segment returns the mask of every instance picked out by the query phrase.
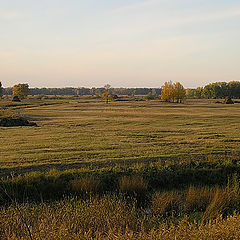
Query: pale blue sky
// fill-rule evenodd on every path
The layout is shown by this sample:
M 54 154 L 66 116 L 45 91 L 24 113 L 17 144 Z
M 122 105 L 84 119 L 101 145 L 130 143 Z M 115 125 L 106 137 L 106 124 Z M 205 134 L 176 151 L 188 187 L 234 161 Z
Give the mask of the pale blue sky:
M 210 82 L 221 81 L 240 80 L 240 0 L 83 0 L 0 0 L 0 79 L 5 87 L 21 82 L 27 82 L 32 87 L 62 87 L 66 86 L 83 87 L 99 87 L 108 83 L 115 87 L 160 87 L 164 82 L 169 80 L 182 82 L 185 87 L 191 87 L 202 86 Z

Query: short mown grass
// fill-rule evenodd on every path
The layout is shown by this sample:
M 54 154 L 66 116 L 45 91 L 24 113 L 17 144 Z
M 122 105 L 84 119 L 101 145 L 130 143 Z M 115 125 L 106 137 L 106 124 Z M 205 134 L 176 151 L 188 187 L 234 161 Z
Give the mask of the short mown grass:
M 133 101 L 112 102 L 108 105 L 97 99 L 64 98 L 62 99 L 27 99 L 20 103 L 12 103 L 2 99 L 0 103 L 6 110 L 21 114 L 38 123 L 39 128 L 26 127 L 0 128 L 0 161 L 1 175 L 9 175 L 13 172 L 24 173 L 29 171 L 48 170 L 52 168 L 63 169 L 86 167 L 103 167 L 119 165 L 130 165 L 143 162 L 160 162 L 164 166 L 176 164 L 186 164 L 193 163 L 197 166 L 203 162 L 219 162 L 228 164 L 234 161 L 239 161 L 239 153 L 240 133 L 239 129 L 240 109 L 240 103 L 232 106 L 215 104 L 209 101 L 188 101 L 184 104 L 162 103 L 158 100 L 137 102 Z

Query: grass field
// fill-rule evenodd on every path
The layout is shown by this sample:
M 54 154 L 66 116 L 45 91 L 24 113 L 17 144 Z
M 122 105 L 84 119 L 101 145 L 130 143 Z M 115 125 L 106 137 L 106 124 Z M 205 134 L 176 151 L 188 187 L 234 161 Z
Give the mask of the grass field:
M 4 100 L 0 102 L 1 106 L 27 117 L 38 124 L 38 127 L 20 127 L 0 128 L 0 163 L 1 175 L 15 172 L 19 173 L 34 170 L 47 170 L 51 168 L 64 169 L 85 166 L 109 166 L 118 164 L 127 165 L 144 162 L 160 162 L 164 165 L 171 164 L 182 164 L 194 161 L 196 164 L 200 162 L 226 162 L 239 159 L 240 149 L 240 104 L 229 105 L 217 104 L 209 100 L 189 100 L 184 104 L 163 103 L 159 101 L 131 101 L 113 102 L 106 104 L 100 100 L 66 98 L 59 100 L 49 99 L 43 100 L 29 99 L 17 104 Z
M 0 106 L 3 110 L 0 115 L 21 115 L 36 123 L 38 127 L 0 127 L 0 217 L 0 238 L 16 240 L 25 239 L 198 239 L 239 239 L 240 207 L 240 104 L 229 105 L 215 104 L 216 100 L 188 100 L 184 104 L 164 103 L 157 100 L 151 101 L 118 101 L 107 104 L 98 99 L 69 97 L 39 100 L 33 97 L 18 103 L 2 100 Z

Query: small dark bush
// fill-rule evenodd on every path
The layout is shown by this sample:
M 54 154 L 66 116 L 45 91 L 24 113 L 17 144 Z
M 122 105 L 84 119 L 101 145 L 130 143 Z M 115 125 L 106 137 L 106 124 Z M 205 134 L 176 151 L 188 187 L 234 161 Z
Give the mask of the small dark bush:
M 23 126 L 37 126 L 37 124 L 32 122 L 30 122 L 26 119 L 21 117 L 2 117 L 4 118 L 0 118 L 0 126 L 2 127 L 6 127 Z
M 225 104 L 234 104 L 233 100 L 229 97 L 226 97 L 224 101 Z
M 21 101 L 18 96 L 13 96 L 13 97 L 12 101 L 15 102 L 21 102 Z

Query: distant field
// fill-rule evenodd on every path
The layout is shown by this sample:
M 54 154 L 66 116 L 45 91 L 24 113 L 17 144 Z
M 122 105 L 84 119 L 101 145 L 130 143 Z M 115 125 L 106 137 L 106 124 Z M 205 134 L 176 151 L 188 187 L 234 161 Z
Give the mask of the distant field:
M 51 168 L 64 169 L 85 166 L 105 166 L 119 164 L 129 165 L 144 162 L 159 161 L 163 165 L 175 163 L 179 164 L 193 162 L 226 162 L 230 160 L 239 160 L 240 155 L 240 104 L 229 105 L 217 104 L 209 100 L 189 100 L 184 104 L 162 103 L 158 101 L 134 101 L 112 102 L 108 105 L 99 100 L 75 99 L 65 99 L 56 100 L 52 99 L 41 100 L 29 99 L 17 104 L 4 100 L 0 102 L 0 106 L 5 107 L 25 116 L 37 123 L 39 127 L 22 127 L 0 128 L 0 163 L 1 175 L 8 174 L 12 172 L 24 172 L 32 170 L 47 170 Z

